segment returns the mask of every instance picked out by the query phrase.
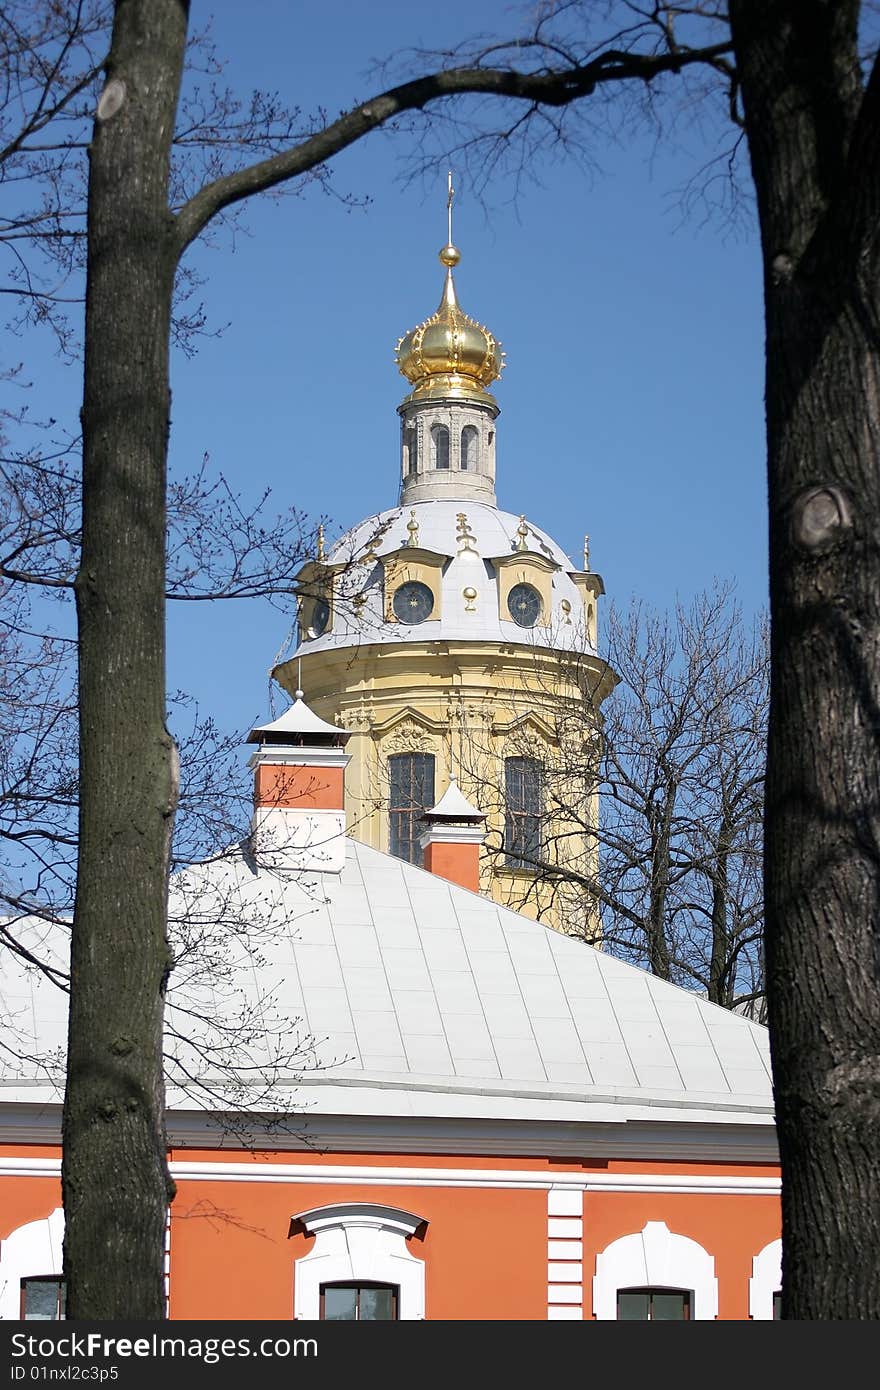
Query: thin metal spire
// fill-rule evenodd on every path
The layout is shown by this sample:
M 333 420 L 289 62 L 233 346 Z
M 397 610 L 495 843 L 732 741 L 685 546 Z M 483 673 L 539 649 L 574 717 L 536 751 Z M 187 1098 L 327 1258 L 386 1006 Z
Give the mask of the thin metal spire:
M 452 230 L 452 211 L 455 192 L 453 184 L 453 178 L 452 171 L 449 169 L 447 179 L 448 188 L 447 201 L 447 218 L 448 228 L 447 245 L 453 245 Z

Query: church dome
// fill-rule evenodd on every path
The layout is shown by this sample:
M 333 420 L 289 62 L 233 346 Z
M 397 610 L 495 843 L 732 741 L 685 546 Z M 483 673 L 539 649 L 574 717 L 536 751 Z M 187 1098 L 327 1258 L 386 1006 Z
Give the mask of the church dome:
M 590 570 L 586 546 L 581 569 L 531 519 L 498 509 L 494 487 L 498 406 L 486 389 L 502 371 L 502 349 L 490 331 L 465 315 L 457 303 L 452 271 L 461 258 L 452 241 L 450 176 L 447 243 L 439 254 L 447 274 L 439 310 L 399 340 L 398 367 L 414 388 L 397 409 L 401 420 L 400 486 L 398 506 L 372 516 L 346 532 L 326 554 L 322 538 L 315 558 L 301 570 L 298 656 L 319 658 L 344 649 L 412 647 L 422 661 L 426 645 L 461 644 L 522 653 L 524 649 L 596 657 L 596 600 L 603 591 L 601 577 Z
M 387 645 L 473 642 L 522 646 L 595 655 L 593 628 L 586 610 L 582 581 L 590 577 L 602 592 L 599 576 L 586 576 L 545 532 L 524 518 L 484 503 L 441 499 L 388 510 L 367 519 L 343 535 L 328 552 L 325 563 L 334 574 L 333 622 L 324 632 L 302 631 L 300 656 L 363 644 Z
M 453 267 L 460 261 L 460 253 L 450 242 L 439 253 L 440 262 L 447 268 L 442 298 L 436 312 L 402 337 L 398 342 L 396 358 L 400 371 L 414 387 L 407 401 L 457 398 L 492 402 L 485 389 L 500 375 L 503 368 L 503 349 L 490 331 L 463 312 L 458 303 L 453 277 Z

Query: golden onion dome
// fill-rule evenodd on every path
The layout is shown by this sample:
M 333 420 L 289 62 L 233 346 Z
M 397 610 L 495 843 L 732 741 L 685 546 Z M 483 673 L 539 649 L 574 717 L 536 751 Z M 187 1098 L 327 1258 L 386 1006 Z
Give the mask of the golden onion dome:
M 458 305 L 452 271 L 460 259 L 460 251 L 450 242 L 439 252 L 439 259 L 446 268 L 446 278 L 442 297 L 437 312 L 399 339 L 396 351 L 396 360 L 400 371 L 415 387 L 406 400 L 411 401 L 453 397 L 482 400 L 494 405 L 492 398 L 484 389 L 499 377 L 504 365 L 501 345 L 487 329 L 464 313 Z

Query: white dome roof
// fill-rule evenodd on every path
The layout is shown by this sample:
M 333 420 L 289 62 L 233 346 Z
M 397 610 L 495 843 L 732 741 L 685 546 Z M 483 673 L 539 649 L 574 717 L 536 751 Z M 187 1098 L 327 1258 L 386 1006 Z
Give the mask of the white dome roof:
M 521 518 L 485 503 L 450 498 L 387 510 L 363 521 L 343 535 L 326 556 L 327 563 L 341 567 L 335 578 L 333 626 L 323 635 L 302 641 L 298 650 L 303 654 L 366 643 L 375 644 L 436 641 L 495 642 L 595 654 L 584 620 L 583 596 L 571 576 L 579 573 L 565 552 L 544 532 L 526 519 L 527 534 L 521 532 Z M 443 557 L 440 615 L 412 625 L 387 621 L 384 616 L 383 567 L 379 557 L 406 550 L 411 545 Z M 524 563 L 530 555 L 552 566 L 550 612 L 543 611 L 535 626 L 525 627 L 501 615 L 498 596 L 498 572 L 492 561 L 519 552 L 525 544 Z M 467 535 L 462 535 L 462 517 L 466 522 Z

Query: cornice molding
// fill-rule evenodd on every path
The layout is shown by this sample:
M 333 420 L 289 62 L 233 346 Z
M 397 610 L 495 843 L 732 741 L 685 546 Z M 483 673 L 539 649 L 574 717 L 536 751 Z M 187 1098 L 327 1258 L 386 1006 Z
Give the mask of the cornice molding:
M 490 1168 L 414 1167 L 389 1165 L 238 1162 L 224 1159 L 191 1161 L 176 1158 L 169 1163 L 172 1177 L 178 1181 L 210 1181 L 300 1184 L 460 1188 L 665 1194 L 760 1196 L 777 1197 L 782 1189 L 778 1176 L 651 1173 L 621 1173 Z M 61 1159 L 0 1158 L 0 1177 L 60 1177 Z

